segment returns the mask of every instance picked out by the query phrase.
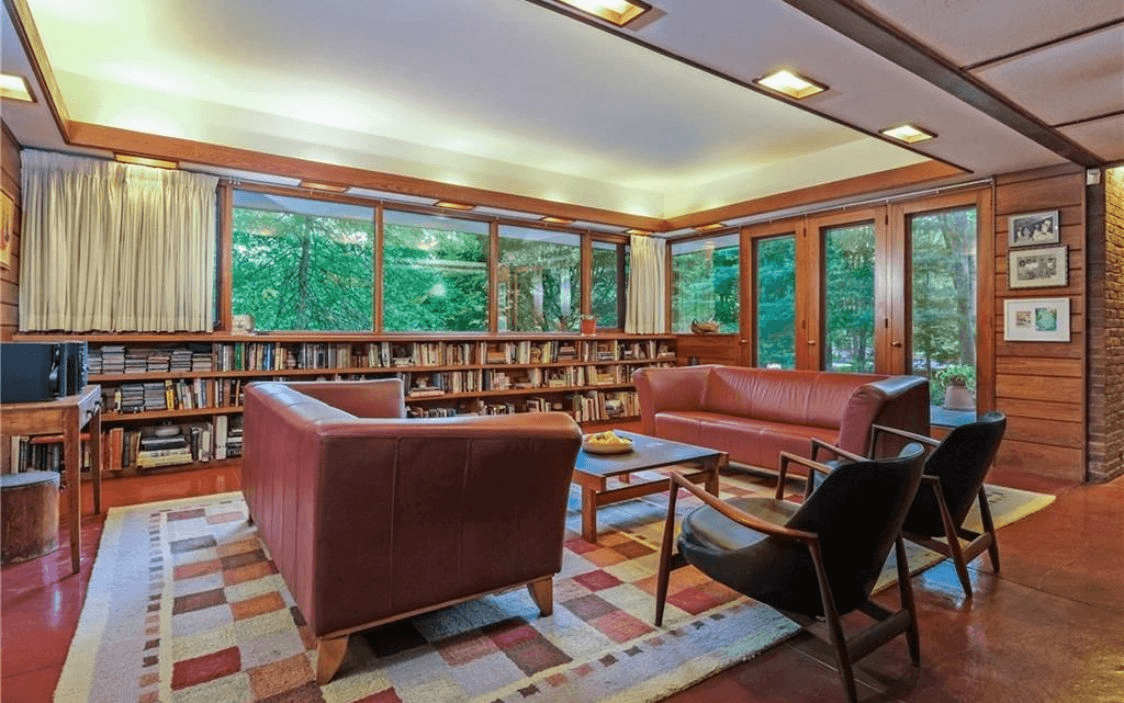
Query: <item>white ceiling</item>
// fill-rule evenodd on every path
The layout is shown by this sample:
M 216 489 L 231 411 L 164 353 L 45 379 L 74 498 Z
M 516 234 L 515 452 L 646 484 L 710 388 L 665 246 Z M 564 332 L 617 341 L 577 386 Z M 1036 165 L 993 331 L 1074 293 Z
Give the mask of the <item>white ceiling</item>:
M 624 33 L 740 80 L 749 81 L 777 67 L 790 65 L 832 87 L 805 104 L 858 130 L 766 96 L 524 0 L 402 2 L 393 0 L 357 2 L 166 0 L 27 0 L 70 118 L 80 121 L 662 218 L 920 162 L 928 154 L 985 175 L 1059 163 L 1063 159 L 922 79 L 776 0 L 655 0 L 657 14 Z M 976 62 L 1120 16 L 1121 2 L 1053 3 L 1043 0 L 926 1 L 868 0 L 867 4 L 921 37 L 961 63 Z M 4 101 L 4 118 L 24 146 L 62 147 L 44 106 L 14 106 Z M 914 153 L 868 135 L 909 119 L 941 135 Z M 1096 101 L 1106 92 L 1066 77 L 1067 105 L 1047 99 L 1043 109 L 1078 114 L 1075 103 Z M 6 13 L 2 37 L 4 70 L 30 74 Z M 1006 63 L 983 68 L 1018 95 L 1024 84 Z M 1120 129 L 1115 124 L 1078 128 L 1075 138 L 1106 142 Z M 966 39 L 1005 16 L 1008 23 L 985 39 Z M 1083 68 L 1100 55 L 1093 45 L 1079 61 Z M 950 16 L 972 21 L 958 32 Z M 1029 85 L 1028 103 L 1039 96 Z

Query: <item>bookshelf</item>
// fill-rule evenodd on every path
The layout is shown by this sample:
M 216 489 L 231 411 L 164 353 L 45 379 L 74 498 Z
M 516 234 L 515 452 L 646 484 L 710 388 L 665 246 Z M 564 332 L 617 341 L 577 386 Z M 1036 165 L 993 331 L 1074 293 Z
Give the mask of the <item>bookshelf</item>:
M 241 450 L 242 389 L 249 382 L 271 380 L 353 380 L 400 377 L 405 383 L 407 412 L 410 417 L 447 417 L 456 415 L 564 411 L 585 425 L 635 419 L 640 414 L 630 375 L 639 367 L 676 365 L 674 335 L 545 333 L 376 335 L 372 334 L 273 333 L 248 335 L 162 334 L 20 335 L 17 340 L 85 339 L 89 345 L 90 381 L 103 387 L 103 471 L 106 476 L 138 475 L 155 471 L 237 465 Z M 25 437 L 31 450 L 21 455 L 50 463 L 57 455 L 32 445 L 43 441 Z

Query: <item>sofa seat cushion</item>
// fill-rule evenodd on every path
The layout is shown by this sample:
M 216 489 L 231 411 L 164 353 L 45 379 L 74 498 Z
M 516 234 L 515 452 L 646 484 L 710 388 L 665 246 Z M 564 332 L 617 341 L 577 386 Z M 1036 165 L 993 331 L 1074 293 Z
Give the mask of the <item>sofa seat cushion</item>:
M 672 440 L 721 450 L 729 454 L 731 461 L 766 468 L 778 468 L 778 453 L 783 450 L 807 457 L 810 452 L 810 440 L 814 437 L 833 443 L 836 434 L 830 430 L 757 420 L 704 411 L 665 411 L 654 415 L 656 436 Z

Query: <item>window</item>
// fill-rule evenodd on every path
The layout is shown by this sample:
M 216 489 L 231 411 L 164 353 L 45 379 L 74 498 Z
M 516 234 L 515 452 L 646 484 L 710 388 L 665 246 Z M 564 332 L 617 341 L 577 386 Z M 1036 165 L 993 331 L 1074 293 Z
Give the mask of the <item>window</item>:
M 372 329 L 373 257 L 374 209 L 319 200 L 286 197 L 248 191 L 235 191 L 233 214 L 232 280 L 233 314 L 253 314 L 258 330 L 365 331 Z
M 592 312 L 599 328 L 622 328 L 623 323 L 628 275 L 628 244 L 593 240 L 592 245 Z
M 916 215 L 909 219 L 910 249 L 911 253 L 912 373 L 929 378 L 931 402 L 934 407 L 942 406 L 948 411 L 975 411 L 976 349 L 977 212 L 973 206 L 954 210 Z M 938 410 L 933 419 L 940 420 Z
M 499 314 L 498 329 L 502 331 L 570 331 L 578 329 L 581 310 L 581 239 L 578 235 L 524 227 L 502 226 L 499 232 L 499 252 L 497 289 Z
M 825 370 L 866 373 L 874 371 L 874 289 L 875 233 L 873 223 L 826 228 L 824 234 L 826 268 L 825 275 L 825 305 L 824 366 Z
M 694 240 L 672 244 L 672 302 L 673 332 L 689 332 L 692 321 L 716 320 L 719 324 L 719 332 L 734 333 L 739 330 L 739 235 L 733 234 L 715 238 Z
M 756 363 L 761 367 L 790 369 L 795 368 L 795 299 L 796 285 L 795 236 L 789 235 L 755 240 L 755 259 L 757 352 Z
M 482 222 L 386 210 L 383 219 L 383 328 L 388 331 L 486 331 L 488 327 L 488 273 L 489 225 Z

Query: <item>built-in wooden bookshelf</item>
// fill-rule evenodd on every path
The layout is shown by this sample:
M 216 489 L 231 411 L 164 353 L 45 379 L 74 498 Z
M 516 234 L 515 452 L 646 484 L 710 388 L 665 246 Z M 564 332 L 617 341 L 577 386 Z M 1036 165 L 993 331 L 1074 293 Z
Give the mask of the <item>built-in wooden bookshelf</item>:
M 103 393 L 103 470 L 107 476 L 136 474 L 159 470 L 223 466 L 237 463 L 241 445 L 242 390 L 247 383 L 268 380 L 353 380 L 399 376 L 405 382 L 407 413 L 412 417 L 447 417 L 456 415 L 564 411 L 585 425 L 635 419 L 639 408 L 630 375 L 639 367 L 676 365 L 674 335 L 539 333 L 411 335 L 277 333 L 248 335 L 212 334 L 24 335 L 25 340 L 85 339 L 89 345 L 90 382 L 101 385 Z M 53 455 L 29 440 L 23 454 L 13 443 L 14 459 L 55 460 Z M 175 427 L 180 431 L 171 437 L 157 437 Z

